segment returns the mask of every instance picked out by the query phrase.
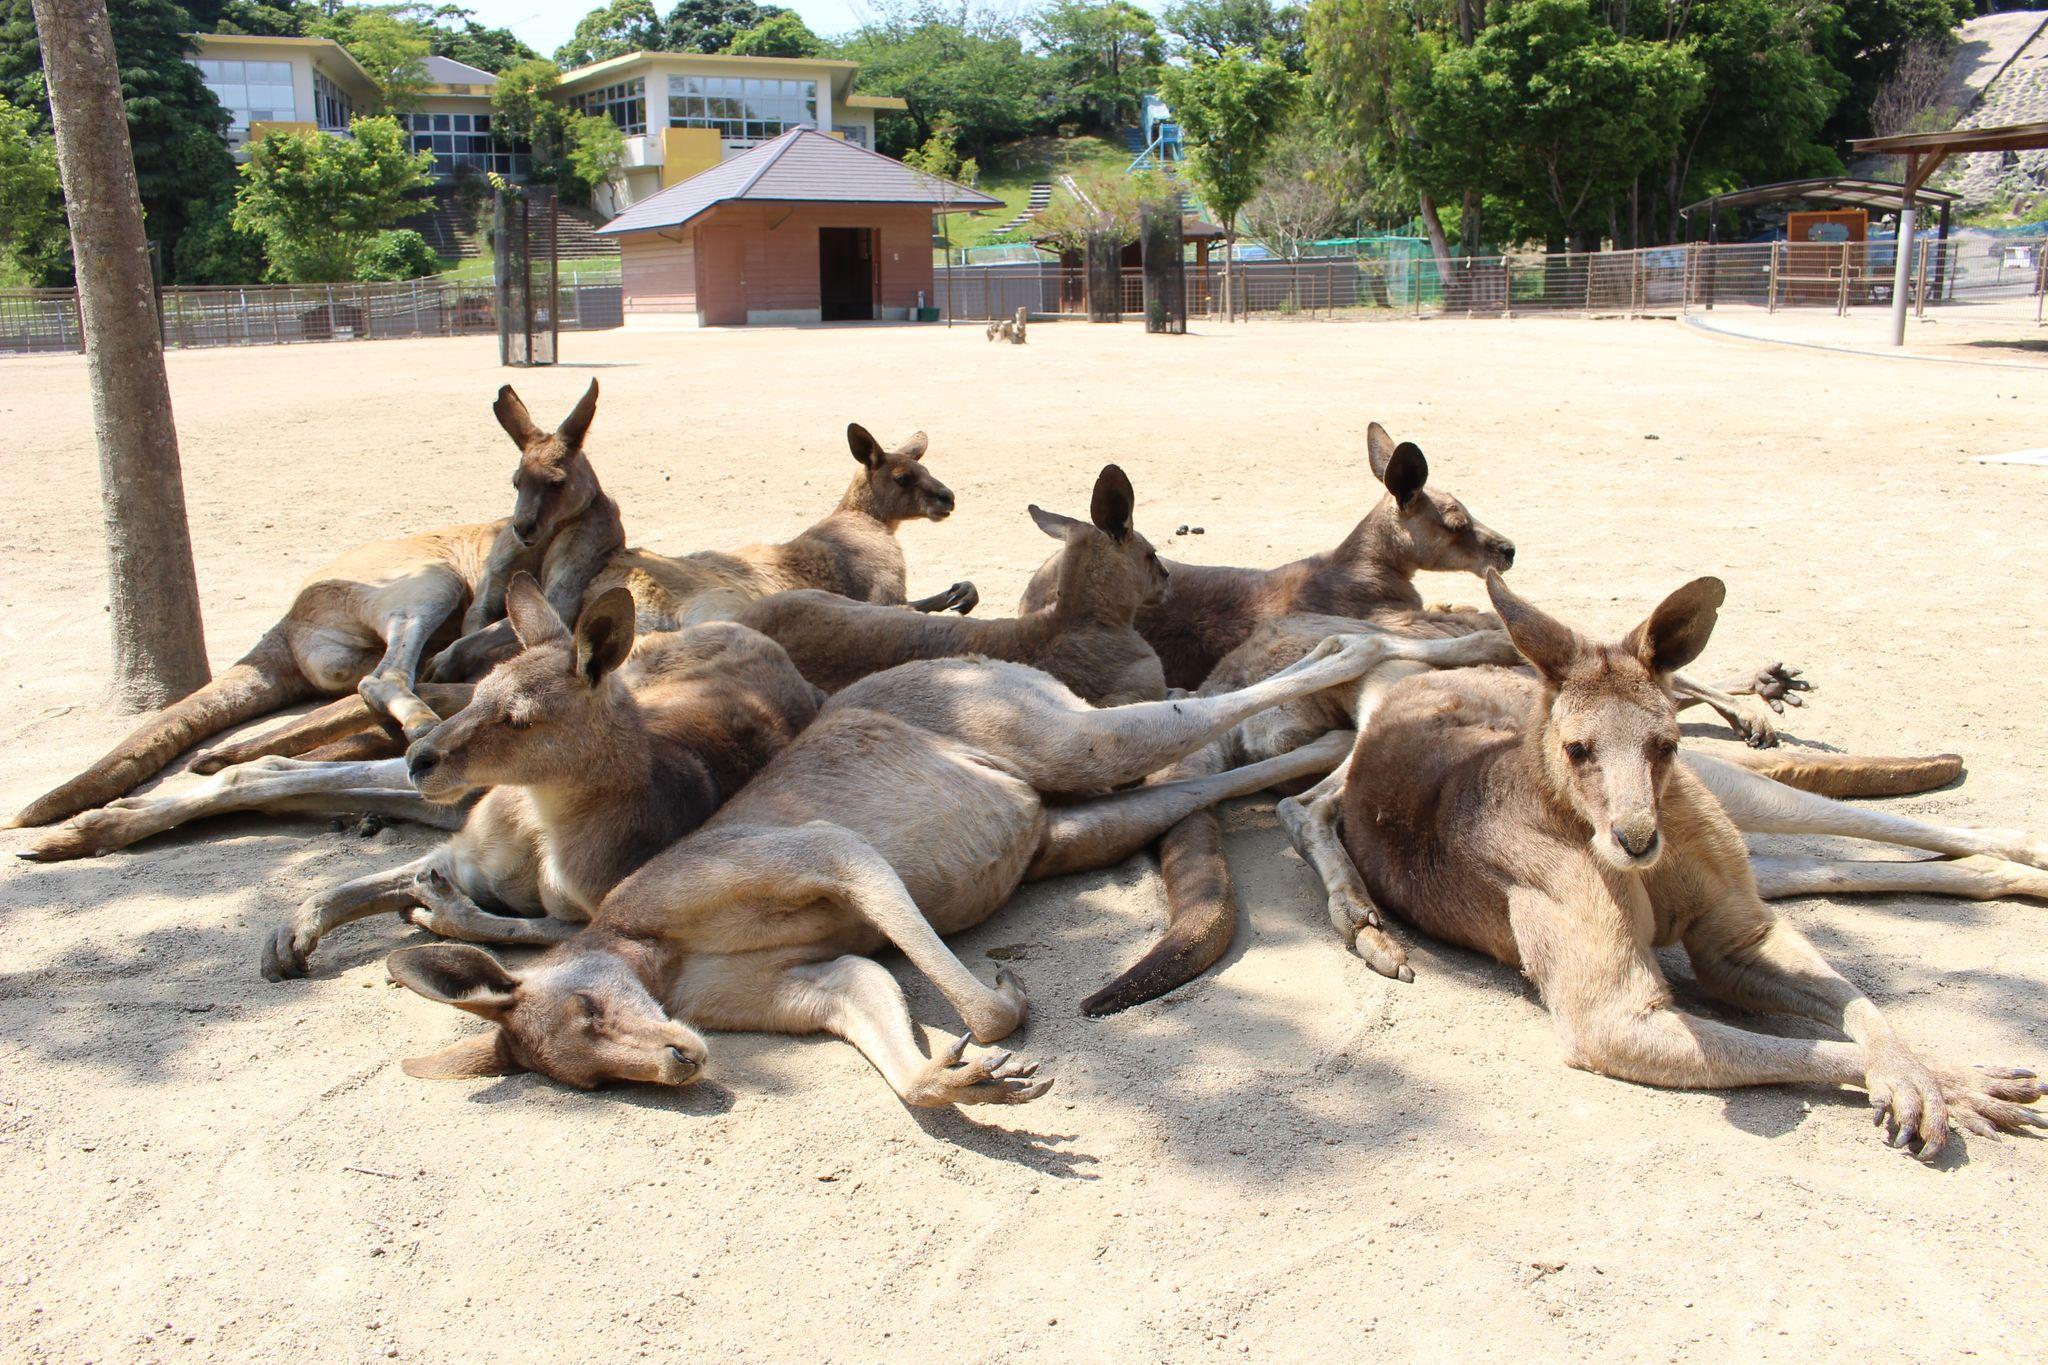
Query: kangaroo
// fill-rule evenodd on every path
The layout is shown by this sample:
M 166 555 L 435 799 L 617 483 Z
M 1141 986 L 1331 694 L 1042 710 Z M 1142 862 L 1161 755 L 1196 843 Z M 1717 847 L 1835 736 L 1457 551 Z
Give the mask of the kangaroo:
M 32 802 L 13 818 L 13 827 L 47 824 L 114 799 L 160 771 L 193 743 L 307 697 L 357 691 L 370 709 L 415 737 L 438 722 L 438 716 L 412 692 L 421 658 L 432 640 L 464 607 L 514 567 L 535 567 L 565 601 L 623 540 L 616 506 L 602 492 L 582 446 L 597 405 L 598 387 L 594 381 L 555 433 L 540 433 L 510 385 L 501 389 L 493 412 L 521 450 L 514 516 L 490 523 L 445 528 L 400 540 L 371 543 L 351 550 L 305 580 L 286 615 L 244 657 L 204 686 L 152 717 L 85 772 Z
M 1766 907 L 1735 821 L 1678 754 L 1679 736 L 1669 678 L 1704 649 L 1726 593 L 1719 579 L 1700 578 L 1671 594 L 1636 628 L 1612 646 L 1592 641 L 1513 594 L 1496 572 L 1487 578 L 1494 609 L 1535 676 L 1484 667 L 1409 677 L 1391 687 L 1361 732 L 1341 793 L 1343 845 L 1374 901 L 1431 934 L 1524 970 L 1557 1023 L 1568 1064 L 1639 1083 L 1687 1088 L 1792 1083 L 1863 1086 L 1893 1145 L 1929 1161 L 1943 1149 L 1952 1126 L 1983 1136 L 2048 1120 L 2030 1106 L 2043 1092 L 2031 1073 L 2008 1068 L 1971 1069 L 1922 1061 L 1893 1031 L 1876 1006 L 1823 960 L 1808 940 Z M 1801 1014 L 1847 1034 L 1849 1043 L 1785 1038 L 1728 1026 L 1677 1010 L 1652 949 L 1682 943 L 1706 992 L 1741 1008 Z
M 1516 556 L 1514 543 L 1478 521 L 1455 496 L 1428 485 L 1428 462 L 1413 442 L 1395 443 L 1376 421 L 1368 427 L 1368 463 L 1386 493 L 1336 549 L 1269 570 L 1165 562 L 1173 587 L 1163 601 L 1138 613 L 1137 629 L 1159 655 L 1168 687 L 1197 689 L 1222 657 L 1241 644 L 1260 620 L 1307 612 L 1366 619 L 1380 609 L 1420 609 L 1424 602 L 1411 581 L 1422 570 L 1481 573 L 1490 568 L 1510 569 Z M 1028 612 L 1049 603 L 1057 589 L 1057 559 L 1040 566 L 1027 588 L 1020 608 Z
M 848 443 L 862 467 L 833 513 L 789 542 L 669 557 L 636 548 L 615 553 L 587 586 L 583 600 L 592 601 L 617 586 L 633 593 L 642 632 L 673 630 L 685 624 L 729 617 L 748 602 L 772 593 L 811 588 L 863 602 L 903 604 L 907 570 L 895 529 L 909 519 L 944 520 L 954 510 L 954 494 L 921 464 L 929 441 L 922 431 L 895 451 L 886 451 L 862 426 L 849 424 Z M 382 733 L 372 712 L 343 701 L 266 734 L 216 747 L 195 759 L 195 770 L 210 772 L 265 756 L 301 756 L 311 759 L 367 759 L 398 754 L 404 745 Z M 501 621 L 458 642 L 435 661 L 429 680 L 447 673 L 472 677 L 518 649 L 511 623 Z M 971 612 L 980 600 L 972 582 L 958 582 L 939 594 L 907 604 L 917 612 Z M 435 708 L 441 716 L 452 715 L 469 697 L 457 684 L 443 684 Z M 548 593 L 563 618 L 573 620 L 578 606 Z
M 1065 544 L 1060 554 L 1060 591 L 1053 605 L 1015 619 L 922 616 L 897 608 L 860 603 L 814 590 L 775 594 L 742 608 L 734 619 L 780 642 L 807 680 L 833 693 L 864 677 L 910 660 L 978 655 L 1028 664 L 1052 675 L 1093 706 L 1162 698 L 1165 688 L 1157 656 L 1133 628 L 1137 610 L 1164 594 L 1168 577 L 1149 541 L 1133 527 L 1134 493 L 1126 474 L 1113 463 L 1100 472 L 1091 502 L 1091 524 L 1031 507 L 1028 512 L 1042 531 Z
M 1102 866 L 1127 856 L 1196 806 L 1328 767 L 1333 745 L 1314 746 L 1262 767 L 1047 806 L 1046 794 L 1090 794 L 1135 781 L 1206 744 L 1255 711 L 1359 675 L 1389 651 L 1428 653 L 1430 643 L 1331 640 L 1291 669 L 1231 696 L 1094 709 L 1046 674 L 1012 662 L 958 659 L 915 661 L 861 680 L 828 700 L 811 726 L 715 816 L 612 889 L 589 923 L 516 974 L 483 950 L 455 944 L 406 949 L 389 959 L 393 978 L 424 995 L 490 1019 L 493 1029 L 405 1067 L 415 1077 L 466 1077 L 529 1068 L 580 1088 L 620 1079 L 682 1085 L 700 1076 L 708 1053 L 700 1028 L 835 1033 L 859 1047 L 907 1104 L 1015 1103 L 1040 1096 L 1050 1084 L 1005 1051 L 966 1058 L 966 1037 L 928 1060 L 921 1053 L 897 982 L 866 954 L 892 942 L 936 984 L 980 1043 L 996 1043 L 1021 1024 L 1028 1006 L 1020 983 L 1004 972 L 992 988 L 974 976 L 940 940 L 993 914 L 1023 880 Z M 524 672 L 501 670 L 480 683 L 472 706 L 413 746 L 407 762 L 423 796 L 451 800 L 476 785 L 523 781 L 531 765 L 554 769 L 552 708 L 574 695 L 525 687 Z M 485 733 L 524 737 L 485 751 L 474 738 Z M 497 726 L 505 714 L 531 718 L 522 732 Z M 539 648 L 567 670 L 566 643 Z
M 754 632 L 720 621 L 644 638 L 618 663 L 632 637 L 630 596 L 616 589 L 583 610 L 573 634 L 562 630 L 537 583 L 519 573 L 506 594 L 514 625 L 537 644 L 565 645 L 577 671 L 565 675 L 557 649 L 538 670 L 521 653 L 498 671 L 525 669 L 525 686 L 584 702 L 552 708 L 554 769 L 529 764 L 524 784 L 493 787 L 473 803 L 428 802 L 415 788 L 403 761 L 312 763 L 272 757 L 228 769 L 184 791 L 152 793 L 85 813 L 21 855 L 42 861 L 102 852 L 185 822 L 234 810 L 378 813 L 457 830 L 449 842 L 418 859 L 315 894 L 263 946 L 263 973 L 271 981 L 304 974 L 317 943 L 339 925 L 382 912 L 409 913 L 415 923 L 447 935 L 488 935 L 493 925 L 527 926 L 518 916 L 552 916 L 557 923 L 582 923 L 614 883 L 703 819 L 814 718 L 822 694 L 801 678 L 779 647 Z M 471 742 L 480 749 L 517 742 L 521 714 L 479 728 Z

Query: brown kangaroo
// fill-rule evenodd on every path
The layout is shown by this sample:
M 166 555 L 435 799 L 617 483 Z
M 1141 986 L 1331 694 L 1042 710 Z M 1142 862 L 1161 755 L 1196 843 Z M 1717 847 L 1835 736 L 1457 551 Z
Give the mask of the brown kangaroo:
M 289 611 L 242 659 L 198 690 L 158 713 L 83 773 L 34 801 L 13 818 L 14 827 L 47 824 L 119 797 L 161 770 L 193 743 L 309 696 L 357 691 L 368 706 L 412 735 L 423 733 L 439 719 L 412 691 L 423 653 L 480 589 L 492 592 L 515 567 L 536 570 L 567 600 L 623 540 L 616 506 L 602 492 L 582 448 L 598 399 L 594 381 L 556 432 L 540 434 L 510 386 L 501 389 L 493 412 L 521 449 L 514 517 L 484 524 L 445 528 L 408 538 L 359 546 L 310 576 L 300 588 Z
M 632 592 L 642 633 L 671 630 L 688 623 L 729 618 L 745 604 L 772 593 L 811 588 L 863 602 L 903 604 L 907 571 L 896 529 L 909 519 L 944 520 L 954 510 L 955 496 L 922 465 L 929 439 L 920 431 L 896 451 L 885 451 L 862 426 L 849 424 L 848 443 L 862 467 L 833 512 L 789 542 L 668 557 L 637 548 L 615 553 L 583 593 L 590 602 L 617 586 Z M 398 754 L 404 746 L 377 726 L 375 715 L 344 700 L 270 732 L 210 749 L 193 767 L 206 772 L 268 756 L 299 756 L 311 759 L 368 759 Z M 511 623 L 502 621 L 461 641 L 464 667 L 478 669 L 517 650 Z M 971 611 L 979 600 L 973 583 L 961 582 L 934 596 L 907 605 L 920 612 Z M 452 716 L 469 698 L 465 686 L 442 684 L 434 693 L 434 710 Z M 550 601 L 565 620 L 576 616 L 576 603 L 562 604 L 551 591 Z
M 1016 1102 L 1042 1095 L 1048 1084 L 1006 1052 L 965 1058 L 966 1038 L 928 1060 L 921 1054 L 896 980 L 865 954 L 893 942 L 943 993 L 983 1044 L 1006 1037 L 1027 1012 L 1022 987 L 1005 973 L 992 989 L 975 977 L 940 941 L 997 911 L 1022 880 L 1107 865 L 1127 856 L 1196 806 L 1328 767 L 1333 745 L 1315 746 L 1259 768 L 1047 806 L 1044 793 L 1088 794 L 1136 781 L 1200 747 L 1255 711 L 1359 675 L 1386 651 L 1378 642 L 1330 640 L 1290 670 L 1230 696 L 1094 709 L 1041 671 L 990 660 L 913 661 L 856 683 L 827 701 L 815 723 L 712 818 L 615 887 L 587 926 L 517 974 L 481 950 L 450 945 L 403 950 L 390 959 L 393 977 L 425 995 L 490 1019 L 491 1031 L 406 1066 L 411 1075 L 455 1078 L 530 1068 L 577 1087 L 624 1079 L 681 1085 L 699 1076 L 708 1050 L 697 1028 L 836 1033 L 857 1045 L 911 1105 Z M 502 669 L 482 682 L 469 709 L 415 745 L 408 759 L 422 795 L 449 799 L 478 783 L 520 782 L 533 764 L 552 771 L 577 759 L 555 751 L 550 696 L 523 688 L 519 675 Z M 507 740 L 486 758 L 473 743 L 501 715 L 527 718 L 525 730 L 491 729 Z
M 1134 491 L 1123 471 L 1112 463 L 1100 472 L 1091 502 L 1092 525 L 1031 506 L 1029 513 L 1044 533 L 1065 543 L 1058 560 L 1060 590 L 1054 604 L 1018 618 L 1000 619 L 918 615 L 904 609 L 855 602 L 815 590 L 774 594 L 742 608 L 734 619 L 780 642 L 804 677 L 831 693 L 869 675 L 911 660 L 978 655 L 1028 664 L 1050 674 L 1091 704 L 1100 706 L 1159 699 L 1165 691 L 1158 658 L 1133 627 L 1138 610 L 1164 593 L 1168 577 L 1149 541 L 1133 527 Z
M 1616 645 L 1597 644 L 1515 596 L 1495 573 L 1487 579 L 1494 607 L 1535 676 L 1486 667 L 1411 677 L 1393 685 L 1363 728 L 1342 791 L 1342 842 L 1374 902 L 1432 934 L 1524 970 L 1557 1023 L 1568 1064 L 1645 1084 L 1699 1088 L 1795 1083 L 1864 1086 L 1894 1145 L 1932 1160 L 1954 1126 L 1986 1136 L 2048 1119 L 2027 1107 L 2043 1093 L 2030 1072 L 1924 1063 L 1900 1040 L 1872 1002 L 1834 971 L 1803 936 L 1766 907 L 1736 824 L 1679 754 L 1670 676 L 1704 649 L 1726 590 L 1710 577 L 1680 588 Z M 1850 1043 L 1787 1038 L 1739 1029 L 1676 1009 L 1652 950 L 1682 943 L 1705 991 L 1740 1008 L 1800 1014 L 1846 1033 Z
M 1508 569 L 1514 563 L 1514 543 L 1479 522 L 1455 496 L 1428 485 L 1428 462 L 1414 442 L 1395 443 L 1376 421 L 1368 427 L 1368 463 L 1386 493 L 1336 549 L 1269 570 L 1186 564 L 1167 560 L 1173 588 L 1161 602 L 1138 613 L 1137 630 L 1160 656 L 1168 687 L 1197 689 L 1221 658 L 1243 642 L 1261 620 L 1306 612 L 1365 619 L 1384 609 L 1420 609 L 1424 604 L 1412 581 L 1419 570 L 1482 573 L 1491 568 Z M 1049 603 L 1057 589 L 1057 557 L 1036 571 L 1019 609 L 1029 612 Z

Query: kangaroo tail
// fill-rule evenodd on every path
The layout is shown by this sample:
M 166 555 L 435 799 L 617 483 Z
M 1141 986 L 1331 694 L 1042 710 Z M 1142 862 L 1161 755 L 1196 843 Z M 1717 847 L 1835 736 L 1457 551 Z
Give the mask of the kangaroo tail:
M 27 805 L 10 823 L 15 827 L 43 825 L 118 798 L 158 772 L 191 745 L 239 723 L 315 693 L 315 689 L 298 668 L 280 624 L 272 628 L 247 655 L 199 689 L 159 712 L 83 773 Z
M 1168 925 L 1163 933 L 1136 963 L 1081 1003 L 1081 1013 L 1093 1017 L 1107 1016 L 1154 999 L 1198 977 L 1222 956 L 1233 940 L 1238 917 L 1238 903 L 1224 848 L 1221 820 L 1212 808 L 1190 814 L 1167 832 L 1160 844 L 1161 869 L 1168 896 Z M 1171 775 L 1177 778 L 1197 777 L 1223 771 L 1227 765 L 1220 745 L 1213 745 L 1179 764 Z
M 1783 750 L 1728 752 L 1716 751 L 1716 756 L 1800 790 L 1830 797 L 1864 797 L 1906 795 L 1936 788 L 1957 780 L 1964 768 L 1963 758 L 1955 754 L 1908 757 L 1868 756 Z

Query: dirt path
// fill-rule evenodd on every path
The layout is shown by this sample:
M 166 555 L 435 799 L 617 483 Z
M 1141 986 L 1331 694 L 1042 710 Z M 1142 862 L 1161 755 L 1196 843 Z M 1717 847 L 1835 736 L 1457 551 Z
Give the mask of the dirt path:
M 715 1036 L 713 1080 L 684 1092 L 575 1093 L 531 1079 L 427 1085 L 395 1065 L 458 1032 L 451 1014 L 387 986 L 381 958 L 417 932 L 379 921 L 336 934 L 310 981 L 274 987 L 257 978 L 258 936 L 316 887 L 411 856 L 429 837 L 236 820 L 89 864 L 0 868 L 0 1355 L 30 1360 L 553 1360 L 701 1350 L 708 1359 L 1330 1356 L 1928 1358 L 2036 1351 L 2048 1147 L 1975 1141 L 1935 1172 L 1882 1149 L 1854 1092 L 1661 1093 L 1564 1070 L 1544 1016 L 1514 975 L 1407 935 L 1418 981 L 1390 984 L 1344 953 L 1263 803 L 1230 812 L 1247 927 L 1226 966 L 1172 1000 L 1101 1023 L 1079 1019 L 1075 1004 L 1137 951 L 1163 910 L 1150 863 L 1034 887 L 959 948 L 987 974 L 996 949 L 1031 987 L 1036 1016 L 1018 1045 L 1059 1077 L 1047 1099 L 1015 1112 L 907 1113 L 851 1048 L 827 1041 Z M 558 415 L 593 373 L 606 388 L 591 449 L 636 541 L 675 551 L 787 535 L 828 508 L 853 469 L 839 432 L 853 418 L 891 442 L 922 426 L 961 510 L 948 524 L 905 529 L 913 595 L 971 576 L 1000 613 L 1048 549 L 1023 504 L 1081 512 L 1097 467 L 1118 459 L 1139 490 L 1139 524 L 1176 558 L 1265 564 L 1335 543 L 1371 500 L 1361 435 L 1369 417 L 1424 445 L 1439 479 L 1520 544 L 1516 586 L 1581 625 L 1618 634 L 1672 585 L 1714 571 L 1732 590 L 1710 664 L 1795 660 L 1822 682 L 1796 733 L 1846 750 L 1965 752 L 1966 784 L 1901 806 L 1959 820 L 2048 828 L 2040 678 L 2048 674 L 2047 474 L 1968 458 L 2042 442 L 2048 387 L 2026 373 L 1727 344 L 1664 323 L 1511 322 L 1213 327 L 1181 340 L 1071 323 L 1034 329 L 1028 348 L 987 347 L 978 331 L 903 328 L 564 338 L 571 365 L 516 377 L 537 414 Z M 278 614 L 302 572 L 355 541 L 501 512 L 512 454 L 487 413 L 500 374 L 487 341 L 187 353 L 171 362 L 214 661 L 229 662 Z M 12 810 L 101 751 L 124 725 L 97 705 L 106 662 L 96 481 L 80 361 L 0 363 L 0 423 L 12 433 L 0 579 L 0 809 Z M 1797 903 L 1790 912 L 1915 1041 L 1962 1062 L 2048 1063 L 2048 943 L 2040 905 L 1889 900 Z M 934 992 L 912 982 L 913 1009 L 933 1027 L 953 1023 Z M 1471 602 L 1476 583 L 1443 579 L 1432 594 Z

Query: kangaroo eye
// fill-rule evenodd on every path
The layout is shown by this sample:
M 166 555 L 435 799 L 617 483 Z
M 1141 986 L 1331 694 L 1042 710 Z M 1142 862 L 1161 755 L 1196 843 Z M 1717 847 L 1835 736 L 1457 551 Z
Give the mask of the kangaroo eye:
M 500 719 L 502 725 L 511 730 L 520 731 L 528 729 L 532 723 L 530 716 L 522 712 L 505 712 Z
M 1587 745 L 1580 742 L 1575 741 L 1567 743 L 1564 747 L 1565 754 L 1569 761 L 1575 765 L 1585 764 L 1590 757 L 1590 751 Z
M 906 489 L 911 488 L 915 481 L 912 475 L 906 473 L 895 476 L 895 481 L 899 486 Z
M 1660 736 L 1652 742 L 1651 749 L 1653 754 L 1659 758 L 1668 758 L 1675 754 L 1679 743 L 1667 736 Z

